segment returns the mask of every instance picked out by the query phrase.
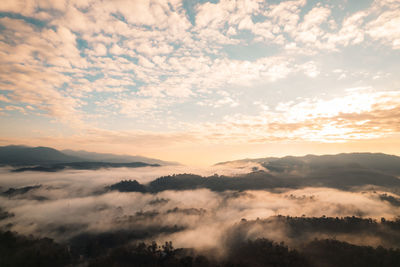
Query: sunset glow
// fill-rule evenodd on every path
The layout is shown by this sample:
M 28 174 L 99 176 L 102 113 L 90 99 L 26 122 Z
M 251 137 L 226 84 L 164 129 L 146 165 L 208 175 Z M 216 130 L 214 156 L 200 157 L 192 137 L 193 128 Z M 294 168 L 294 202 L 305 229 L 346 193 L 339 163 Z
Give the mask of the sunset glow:
M 295 155 L 366 151 L 400 155 L 400 0 L 335 1 L 298 1 L 224 0 L 216 1 L 170 0 L 155 1 L 139 0 L 97 1 L 83 0 L 4 0 L 0 5 L 0 145 L 18 144 L 146 156 L 189 164 L 201 165 L 247 157 Z

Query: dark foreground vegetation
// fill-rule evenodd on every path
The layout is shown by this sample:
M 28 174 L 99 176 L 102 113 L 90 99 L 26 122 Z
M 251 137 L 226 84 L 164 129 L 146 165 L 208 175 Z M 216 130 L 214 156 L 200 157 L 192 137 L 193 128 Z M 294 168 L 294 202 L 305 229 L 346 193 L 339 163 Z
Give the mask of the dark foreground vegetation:
M 225 257 L 219 258 L 197 254 L 191 249 L 175 249 L 171 242 L 160 246 L 155 243 L 148 244 L 142 243 L 125 245 L 112 248 L 102 255 L 91 258 L 87 258 L 73 250 L 69 246 L 57 244 L 49 238 L 37 239 L 22 236 L 9 232 L 0 232 L 0 266 L 73 266 L 81 264 L 85 266 L 173 266 L 192 267 L 215 266 L 235 266 L 239 267 L 256 266 L 361 266 L 400 266 L 400 250 L 386 249 L 382 247 L 358 246 L 343 242 L 329 239 L 312 241 L 297 249 L 290 249 L 283 243 L 277 243 L 263 238 L 241 242 L 227 249 Z
M 183 266 L 201 267 L 206 266 L 236 267 L 261 266 L 384 266 L 400 266 L 400 251 L 397 246 L 393 248 L 378 246 L 355 245 L 348 242 L 340 241 L 333 238 L 328 239 L 322 238 L 306 239 L 299 233 L 308 232 L 321 233 L 326 231 L 333 233 L 353 232 L 362 236 L 362 228 L 366 231 L 376 231 L 384 226 L 394 233 L 399 234 L 400 230 L 400 220 L 390 221 L 382 219 L 378 222 L 374 220 L 354 217 L 336 218 L 315 218 L 278 216 L 271 219 L 248 221 L 244 220 L 232 227 L 220 247 L 207 251 L 196 251 L 190 248 L 174 248 L 172 243 L 168 242 L 161 246 L 155 243 L 144 243 L 137 239 L 130 239 L 124 234 L 117 233 L 82 235 L 71 239 L 63 243 L 58 243 L 48 238 L 37 238 L 30 236 L 24 236 L 8 231 L 0 231 L 0 266 L 125 266 Z M 278 243 L 264 238 L 250 240 L 246 238 L 240 238 L 240 232 L 257 224 L 267 224 L 273 221 L 283 221 L 290 226 L 290 233 L 298 235 L 298 245 L 288 245 L 283 242 Z

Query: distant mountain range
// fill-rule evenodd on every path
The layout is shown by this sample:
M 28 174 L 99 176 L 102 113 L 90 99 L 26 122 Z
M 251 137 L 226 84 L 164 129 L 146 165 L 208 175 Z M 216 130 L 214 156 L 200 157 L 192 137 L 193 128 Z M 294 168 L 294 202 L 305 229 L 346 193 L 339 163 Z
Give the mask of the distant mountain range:
M 140 156 L 122 155 L 118 155 L 107 153 L 99 153 L 91 152 L 80 150 L 81 151 L 67 150 L 62 150 L 61 152 L 67 155 L 79 158 L 82 158 L 86 160 L 101 162 L 120 163 L 142 162 L 148 164 L 171 165 L 179 165 L 179 163 L 175 162 L 164 161 L 162 160 L 151 158 Z
M 175 165 L 178 163 L 164 161 L 160 160 L 138 156 L 119 155 L 98 153 L 93 152 L 66 150 L 61 151 L 48 147 L 31 147 L 25 146 L 12 145 L 0 147 L 0 165 L 7 165 L 23 167 L 13 171 L 55 171 L 62 170 L 66 168 L 79 169 L 94 169 L 112 167 L 137 167 L 150 166 L 171 165 Z
M 215 165 L 234 165 L 238 166 L 247 164 L 252 162 L 257 163 L 271 172 L 278 173 L 287 173 L 294 172 L 306 174 L 307 173 L 329 169 L 345 169 L 349 168 L 366 169 L 371 169 L 394 175 L 400 175 L 400 157 L 381 153 L 340 153 L 342 154 L 330 155 L 309 155 L 297 157 L 293 156 L 288 156 L 280 158 L 275 157 L 271 157 L 252 159 L 244 159 L 218 163 Z
M 71 156 L 49 147 L 33 147 L 23 146 L 12 145 L 0 147 L 0 164 L 5 165 L 33 165 L 42 164 L 65 163 L 85 161 L 88 160 L 80 157 Z

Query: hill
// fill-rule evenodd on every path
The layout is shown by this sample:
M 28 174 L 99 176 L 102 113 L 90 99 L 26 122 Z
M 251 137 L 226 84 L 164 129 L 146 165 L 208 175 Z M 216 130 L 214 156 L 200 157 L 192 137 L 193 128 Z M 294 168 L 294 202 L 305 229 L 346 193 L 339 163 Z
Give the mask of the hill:
M 111 163 L 122 163 L 141 162 L 149 164 L 170 165 L 178 165 L 179 163 L 174 162 L 170 162 L 157 159 L 140 156 L 136 155 L 137 156 L 125 155 L 119 155 L 108 153 L 102 153 L 90 152 L 82 150 L 77 151 L 73 150 L 62 150 L 61 152 L 65 154 L 70 156 L 82 158 L 88 161 L 108 162 Z
M 24 167 L 13 170 L 18 172 L 23 171 L 58 171 L 66 168 L 79 169 L 94 169 L 103 168 L 126 167 L 133 167 L 156 166 L 178 164 L 176 163 L 163 161 L 161 160 L 137 156 L 106 154 L 82 151 L 77 151 L 67 150 L 61 151 L 48 147 L 31 147 L 19 145 L 0 146 L 0 166 L 11 165 L 9 166 Z
M 82 158 L 74 156 L 67 155 L 55 149 L 47 147 L 33 147 L 23 146 L 12 145 L 8 146 L 4 146 L 0 147 L 0 165 L 28 165 L 47 164 L 60 163 L 75 162 L 84 161 Z
M 251 162 L 259 164 L 270 172 L 281 173 L 286 173 L 295 172 L 305 174 L 312 172 L 327 170 L 348 168 L 367 169 L 387 173 L 393 175 L 400 175 L 400 157 L 381 153 L 340 153 L 342 154 L 330 155 L 308 155 L 300 157 L 290 156 L 279 158 L 275 158 L 271 157 L 254 159 L 244 159 L 219 163 L 215 165 L 227 165 L 232 164 L 239 165 Z

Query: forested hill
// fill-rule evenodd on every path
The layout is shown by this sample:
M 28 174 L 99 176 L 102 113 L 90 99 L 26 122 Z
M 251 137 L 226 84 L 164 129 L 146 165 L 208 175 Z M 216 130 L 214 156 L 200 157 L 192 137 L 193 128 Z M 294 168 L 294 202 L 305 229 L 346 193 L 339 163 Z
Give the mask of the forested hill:
M 83 234 L 62 243 L 57 243 L 51 239 L 20 235 L 9 231 L 0 231 L 0 266 L 39 266 L 43 267 L 74 266 L 93 266 L 100 267 L 104 266 L 181 267 L 227 267 L 270 266 L 305 267 L 332 267 L 336 266 L 351 267 L 363 267 L 367 266 L 386 267 L 400 266 L 400 250 L 395 246 L 391 248 L 380 246 L 358 245 L 334 239 L 318 238 L 317 234 L 329 233 L 336 235 L 343 233 L 355 233 L 367 232 L 372 233 L 371 238 L 384 238 L 395 234 L 391 239 L 398 244 L 399 238 L 400 221 L 385 221 L 377 222 L 373 220 L 353 217 L 339 218 L 313 218 L 277 216 L 266 220 L 242 221 L 233 226 L 227 233 L 220 246 L 210 251 L 197 251 L 191 248 L 174 248 L 173 243 L 169 242 L 159 245 L 155 242 L 145 243 L 139 240 L 142 236 L 137 231 L 100 233 Z M 298 243 L 275 241 L 264 238 L 247 239 L 244 233 L 256 224 L 262 227 L 274 221 L 287 226 L 293 234 L 300 233 L 297 237 Z M 304 237 L 313 231 L 317 236 Z
M 258 163 L 269 171 L 276 172 L 292 172 L 294 171 L 303 173 L 327 169 L 342 168 L 353 168 L 368 169 L 383 172 L 394 175 L 400 175 L 400 157 L 381 153 L 340 153 L 342 154 L 330 155 L 308 155 L 300 157 L 290 156 L 280 158 L 272 157 L 252 159 L 245 159 L 218 163 L 215 165 L 227 165 L 234 164 L 239 166 L 248 163 Z
M 207 177 L 191 174 L 183 174 L 164 176 L 157 179 L 147 184 L 141 184 L 135 180 L 125 180 L 107 187 L 108 190 L 117 190 L 121 192 L 145 192 L 154 193 L 169 190 L 189 190 L 205 188 L 215 191 L 238 190 L 236 191 L 251 190 L 264 190 L 282 188 L 324 187 L 348 190 L 365 186 L 385 187 L 393 191 L 400 190 L 400 181 L 397 177 L 382 173 L 369 170 L 351 169 L 338 169 L 315 173 L 309 176 L 299 176 L 280 174 L 273 174 L 263 171 L 259 171 L 232 177 L 215 175 Z
M 8 165 L 16 167 L 13 171 L 19 172 L 26 171 L 38 171 L 53 172 L 63 170 L 68 168 L 71 169 L 90 170 L 102 168 L 108 168 L 127 167 L 131 168 L 138 167 L 168 165 L 177 163 L 168 162 L 160 160 L 138 156 L 119 155 L 98 153 L 82 151 L 73 151 L 69 150 L 61 151 L 48 147 L 34 147 L 10 145 L 0 147 L 0 166 L 4 166 Z
M 73 156 L 67 155 L 55 149 L 47 147 L 38 147 L 16 146 L 12 145 L 10 146 L 6 146 L 0 147 L 0 164 L 5 165 L 24 165 L 47 164 L 73 162 L 85 161 L 82 158 Z

